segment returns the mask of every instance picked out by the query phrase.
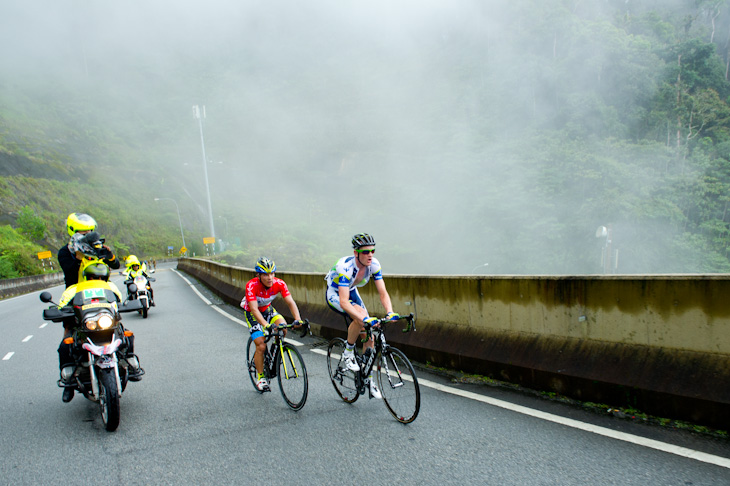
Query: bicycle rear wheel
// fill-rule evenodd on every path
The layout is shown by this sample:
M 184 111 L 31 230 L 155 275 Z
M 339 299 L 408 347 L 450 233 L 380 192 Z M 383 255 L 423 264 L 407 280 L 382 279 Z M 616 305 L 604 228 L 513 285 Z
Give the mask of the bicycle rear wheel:
M 357 382 L 358 378 L 357 373 L 347 369 L 342 358 L 346 343 L 344 339 L 340 338 L 334 338 L 329 343 L 327 355 L 327 361 L 330 378 L 332 383 L 341 399 L 348 403 L 354 403 L 359 397 Z
M 377 373 L 378 384 L 385 404 L 389 411 L 395 419 L 404 424 L 411 423 L 418 415 L 420 408 L 420 390 L 414 370 L 410 362 L 403 352 L 393 347 L 383 350 L 378 360 Z
M 247 343 L 246 360 L 246 365 L 249 376 L 252 384 L 255 390 L 260 393 L 264 393 L 257 389 L 256 385 L 258 378 L 258 373 L 255 366 L 254 359 L 254 355 L 256 350 L 256 346 L 252 338 L 250 336 Z
M 308 394 L 308 378 L 306 368 L 300 353 L 293 345 L 286 343 L 282 343 L 282 351 L 277 358 L 278 378 L 279 386 L 283 397 L 288 406 L 296 411 L 300 410 L 305 405 Z

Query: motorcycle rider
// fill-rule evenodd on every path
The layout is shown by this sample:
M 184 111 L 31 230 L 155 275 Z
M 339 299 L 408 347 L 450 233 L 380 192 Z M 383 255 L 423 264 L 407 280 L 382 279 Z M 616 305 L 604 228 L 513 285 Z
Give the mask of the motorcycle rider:
M 395 320 L 399 318 L 398 314 L 393 312 L 392 303 L 384 282 L 380 262 L 374 257 L 376 241 L 370 234 L 360 233 L 352 237 L 353 255 L 340 258 L 325 278 L 327 284 L 326 299 L 330 309 L 351 319 L 348 329 L 346 348 L 342 354 L 348 368 L 353 371 L 360 371 L 360 367 L 355 359 L 354 348 L 358 336 L 364 332 L 364 324 L 372 324 L 378 320 L 370 316 L 357 289 L 367 284 L 372 277 L 381 302 L 387 313 L 386 320 Z M 371 374 L 368 378 L 371 396 L 379 400 L 382 396 L 375 383 Z M 375 346 L 371 337 L 363 346 L 363 355 Z
M 68 288 L 78 283 L 84 279 L 83 268 L 95 262 L 101 261 L 112 269 L 120 269 L 120 264 L 109 247 L 103 244 L 96 233 L 92 246 L 87 239 L 89 235 L 94 236 L 97 223 L 89 214 L 75 212 L 68 215 L 66 222 L 67 231 L 70 237 L 69 243 L 60 248 L 57 254 L 59 264 L 64 273 L 65 286 Z M 64 343 L 65 339 L 71 336 L 76 323 L 74 318 L 66 318 L 63 322 L 64 332 L 63 337 L 58 349 L 59 359 L 59 369 L 62 370 L 66 367 L 74 364 L 70 344 Z M 63 401 L 68 403 L 73 397 L 73 388 L 65 388 L 63 394 Z M 133 335 L 130 339 L 130 353 L 133 352 Z
M 264 374 L 264 356 L 266 349 L 264 330 L 271 326 L 275 328 L 280 323 L 285 325 L 286 321 L 270 303 L 280 294 L 288 306 L 295 321 L 294 323 L 300 325 L 305 323 L 301 319 L 297 305 L 283 280 L 275 277 L 276 266 L 274 262 L 266 257 L 262 257 L 256 262 L 255 269 L 257 276 L 246 283 L 245 294 L 240 304 L 244 310 L 245 320 L 250 329 L 250 334 L 256 346 L 256 350 L 254 354 L 254 361 L 258 375 L 256 386 L 259 391 L 269 391 L 269 386 Z
M 63 293 L 58 304 L 59 309 L 64 307 L 70 303 L 78 292 L 90 289 L 107 289 L 112 291 L 116 295 L 118 302 L 122 302 L 122 296 L 120 291 L 114 283 L 108 281 L 110 273 L 109 267 L 100 261 L 86 266 L 83 271 L 84 281 L 70 286 Z M 133 336 L 130 336 L 128 348 L 125 358 L 129 366 L 129 381 L 139 381 L 145 372 L 139 365 L 138 357 L 133 354 Z M 65 384 L 70 384 L 72 379 L 75 366 L 75 362 L 72 356 L 71 345 L 69 342 L 68 347 L 68 361 L 61 364 L 61 381 Z M 74 395 L 74 387 L 65 386 L 62 398 L 65 403 L 71 401 Z
M 130 255 L 126 260 L 126 270 L 122 273 L 125 277 L 125 284 L 131 283 L 134 278 L 141 275 L 147 279 L 147 289 L 150 293 L 150 306 L 155 306 L 154 299 L 154 292 L 150 285 L 151 279 L 147 273 L 145 263 L 140 263 L 139 259 L 134 255 Z M 127 300 L 130 297 L 128 293 Z
M 66 288 L 74 284 L 79 282 L 79 278 L 82 273 L 82 262 L 90 262 L 100 258 L 94 258 L 86 255 L 81 251 L 86 235 L 95 231 L 97 224 L 95 220 L 87 214 L 81 213 L 71 213 L 67 218 L 66 224 L 68 233 L 71 237 L 68 244 L 59 249 L 57 256 L 59 264 L 63 270 L 65 283 Z M 101 260 L 112 269 L 120 269 L 120 264 L 114 254 L 108 246 L 102 243 L 102 256 Z

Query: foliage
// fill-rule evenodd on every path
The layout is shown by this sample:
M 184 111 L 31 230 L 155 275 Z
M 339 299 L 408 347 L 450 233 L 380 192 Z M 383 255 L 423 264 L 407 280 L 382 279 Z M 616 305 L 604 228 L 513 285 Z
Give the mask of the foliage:
M 43 248 L 30 242 L 8 225 L 0 226 L 0 278 L 14 278 L 33 275 L 44 272 L 44 268 L 37 258 L 37 252 L 45 251 Z M 46 270 L 51 270 L 47 266 Z
M 121 57 L 116 70 L 47 85 L 44 76 L 26 76 L 21 83 L 0 74 L 0 223 L 13 225 L 27 238 L 53 251 L 66 241 L 64 218 L 72 211 L 88 212 L 100 223 L 100 230 L 119 255 L 163 256 L 170 245 L 179 250 L 183 228 L 188 254 L 206 255 L 201 239 L 210 233 L 199 167 L 187 161 L 199 161 L 198 126 L 178 113 L 192 92 L 224 92 L 226 102 L 209 121 L 213 161 L 247 159 L 245 167 L 204 162 L 220 184 L 212 196 L 219 238 L 230 244 L 216 258 L 250 268 L 261 254 L 275 259 L 282 270 L 325 272 L 347 249 L 348 235 L 368 227 L 384 244 L 383 267 L 398 273 L 465 273 L 489 260 L 488 273 L 599 273 L 608 240 L 594 237 L 599 226 L 612 228 L 611 251 L 619 250 L 618 273 L 730 272 L 730 43 L 730 2 L 724 0 L 656 2 L 528 0 L 519 2 L 474 2 L 472 15 L 455 21 L 443 15 L 438 32 L 409 30 L 412 46 L 342 41 L 341 51 L 327 51 L 322 64 L 311 62 L 315 46 L 333 44 L 334 31 L 315 32 L 291 46 L 301 57 L 286 63 L 265 49 L 269 40 L 262 31 L 255 46 L 226 37 L 226 45 L 241 45 L 240 50 L 210 50 L 201 66 L 198 57 L 126 68 Z M 4 274 L 21 271 L 2 240 Z M 191 73 L 183 91 L 172 79 L 180 72 Z
M 46 225 L 42 218 L 38 217 L 30 207 L 26 205 L 20 211 L 17 218 L 16 223 L 21 234 L 22 234 L 32 240 L 41 240 L 44 236 L 46 229 Z

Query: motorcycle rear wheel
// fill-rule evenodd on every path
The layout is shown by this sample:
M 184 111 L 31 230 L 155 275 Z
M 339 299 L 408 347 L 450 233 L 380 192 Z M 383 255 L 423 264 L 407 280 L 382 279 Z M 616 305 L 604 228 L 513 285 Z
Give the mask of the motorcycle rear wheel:
M 99 374 L 99 387 L 100 398 L 99 402 L 100 406 L 102 420 L 107 431 L 111 432 L 116 430 L 120 422 L 120 395 L 118 391 L 116 378 L 113 367 L 112 369 L 101 370 Z

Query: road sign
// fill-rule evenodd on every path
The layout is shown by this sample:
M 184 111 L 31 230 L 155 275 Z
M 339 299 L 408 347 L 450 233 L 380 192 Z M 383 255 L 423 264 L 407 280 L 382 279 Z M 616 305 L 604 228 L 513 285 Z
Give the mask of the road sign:
M 215 237 L 204 237 L 203 241 L 205 245 L 210 244 L 214 244 L 216 240 L 215 241 Z
M 44 252 L 39 252 L 38 251 L 37 256 L 39 260 L 48 259 L 52 257 L 52 252 L 50 251 L 42 251 Z
M 184 247 L 181 247 L 179 252 L 182 254 L 187 252 L 187 248 L 183 246 Z

